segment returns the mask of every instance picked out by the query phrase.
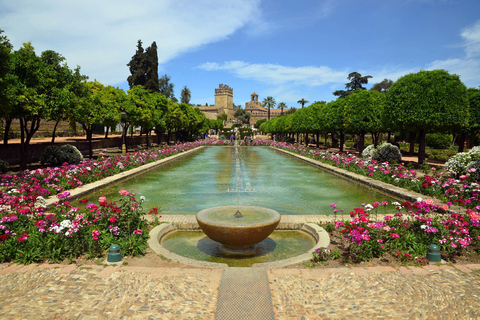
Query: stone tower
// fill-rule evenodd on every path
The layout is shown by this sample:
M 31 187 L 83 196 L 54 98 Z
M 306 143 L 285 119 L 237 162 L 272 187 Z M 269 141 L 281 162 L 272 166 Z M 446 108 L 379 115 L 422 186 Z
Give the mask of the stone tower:
M 228 114 L 227 115 L 227 119 L 230 120 L 234 118 L 235 108 L 233 102 L 233 89 L 227 85 L 221 84 L 219 84 L 219 88 L 215 89 L 215 106 L 219 109 L 223 107 L 224 113 Z

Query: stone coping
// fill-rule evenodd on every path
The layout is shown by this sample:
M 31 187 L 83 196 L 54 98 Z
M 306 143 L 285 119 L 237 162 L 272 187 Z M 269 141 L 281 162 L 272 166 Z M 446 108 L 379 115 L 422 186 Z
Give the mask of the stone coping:
M 115 175 L 107 177 L 103 179 L 90 183 L 81 186 L 71 190 L 65 190 L 71 193 L 67 200 L 77 199 L 85 195 L 91 193 L 97 190 L 121 181 L 143 173 L 150 170 L 154 169 L 159 166 L 163 164 L 195 152 L 204 148 L 204 146 L 200 146 L 193 149 L 188 150 L 162 159 L 154 162 L 143 165 L 139 167 L 128 170 Z M 52 197 L 47 198 L 45 207 L 50 208 L 54 203 L 60 201 L 54 196 L 50 196 Z
M 217 263 L 200 261 L 184 257 L 177 254 L 173 253 L 166 249 L 160 244 L 162 237 L 176 230 L 182 230 L 182 228 L 176 228 L 170 223 L 165 223 L 155 227 L 155 228 L 150 231 L 150 237 L 148 241 L 149 246 L 155 253 L 166 257 L 167 258 L 184 264 L 208 268 L 216 268 L 225 269 L 230 267 L 224 263 Z M 302 263 L 306 263 L 310 261 L 312 257 L 312 253 L 318 248 L 327 248 L 330 243 L 330 238 L 326 230 L 314 223 L 304 223 L 300 230 L 305 232 L 312 236 L 316 243 L 310 250 L 297 256 L 286 259 L 270 262 L 253 264 L 252 267 L 257 268 L 271 268 L 282 267 L 294 264 Z

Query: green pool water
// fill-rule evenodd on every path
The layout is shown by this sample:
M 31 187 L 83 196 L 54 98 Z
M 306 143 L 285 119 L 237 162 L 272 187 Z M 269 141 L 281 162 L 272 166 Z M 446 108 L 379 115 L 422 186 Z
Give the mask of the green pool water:
M 344 209 L 346 214 L 363 203 L 372 203 L 376 201 L 395 201 L 391 197 L 352 181 L 347 180 L 269 148 L 263 147 L 209 147 L 200 150 L 194 154 L 176 159 L 144 174 L 136 176 L 100 190 L 85 198 L 97 202 L 99 196 L 106 196 L 108 201 L 114 201 L 119 198 L 119 189 L 134 190 L 138 201 L 141 195 L 147 199 L 142 205 L 147 211 L 157 206 L 161 215 L 176 214 L 193 215 L 206 208 L 228 205 L 240 205 L 264 207 L 278 211 L 281 215 L 302 215 L 333 214 L 330 204 L 335 203 L 338 209 Z
M 224 256 L 220 249 L 220 244 L 210 239 L 202 231 L 174 231 L 163 237 L 161 243 L 163 247 L 172 252 L 191 259 L 202 261 L 220 263 L 225 263 L 232 267 L 249 267 L 256 263 L 262 263 L 276 261 L 290 258 L 306 252 L 312 248 L 315 244 L 313 238 L 308 234 L 302 231 L 275 231 L 266 239 L 255 245 L 255 255 L 246 257 L 244 256 Z

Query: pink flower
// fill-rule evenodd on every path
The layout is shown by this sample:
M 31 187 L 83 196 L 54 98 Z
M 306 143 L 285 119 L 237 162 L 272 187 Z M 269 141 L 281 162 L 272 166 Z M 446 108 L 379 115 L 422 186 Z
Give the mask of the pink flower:
M 393 238 L 400 238 L 400 235 L 396 233 L 392 233 L 390 236 Z
M 122 195 L 128 195 L 129 193 L 125 190 L 123 189 L 118 192 Z
M 426 201 L 425 199 L 425 203 L 427 203 L 429 205 L 433 205 L 434 203 L 435 202 L 431 199 L 427 199 Z
M 100 198 L 99 196 L 99 202 L 102 203 L 103 203 L 107 201 L 107 198 L 105 196 L 101 196 Z
M 97 241 L 100 234 L 100 231 L 99 230 L 96 230 L 92 231 L 92 238 L 96 241 Z
M 139 234 L 140 235 L 144 232 L 140 229 L 136 229 L 138 230 L 134 230 L 132 233 L 134 234 Z
M 117 218 L 112 216 L 113 217 L 109 217 L 111 218 L 109 219 L 111 223 L 113 223 L 119 220 Z

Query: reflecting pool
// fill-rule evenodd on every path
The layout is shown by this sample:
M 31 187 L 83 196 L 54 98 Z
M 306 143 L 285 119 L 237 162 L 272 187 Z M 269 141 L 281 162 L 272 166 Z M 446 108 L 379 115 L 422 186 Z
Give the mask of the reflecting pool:
M 346 214 L 363 203 L 372 203 L 376 201 L 396 201 L 392 197 L 349 180 L 340 177 L 266 147 L 209 147 L 200 150 L 190 156 L 180 157 L 142 175 L 136 176 L 100 190 L 86 198 L 92 200 L 105 195 L 110 202 L 118 199 L 120 189 L 133 190 L 137 197 L 144 196 L 147 200 L 142 204 L 146 210 L 157 207 L 160 214 L 195 214 L 204 209 L 217 206 L 232 205 L 258 206 L 273 209 L 284 215 L 302 215 L 333 214 L 330 204 L 335 203 L 338 209 L 344 209 Z

